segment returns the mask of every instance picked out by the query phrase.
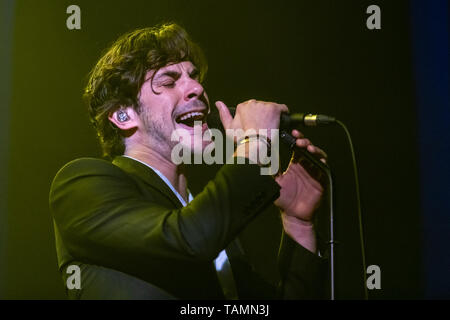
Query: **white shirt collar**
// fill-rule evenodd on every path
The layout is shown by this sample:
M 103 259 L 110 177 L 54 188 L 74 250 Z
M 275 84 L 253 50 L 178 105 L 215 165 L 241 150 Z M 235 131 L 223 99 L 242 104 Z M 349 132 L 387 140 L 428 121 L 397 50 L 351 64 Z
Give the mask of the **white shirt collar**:
M 219 274 L 219 278 L 223 277 L 221 273 L 229 274 L 231 273 L 231 269 L 227 255 L 225 249 L 219 253 L 218 257 L 214 260 L 214 264 L 216 269 Z M 188 205 L 178 192 L 173 186 L 170 182 L 160 171 L 156 169 L 144 162 L 127 155 L 122 156 L 132 159 L 141 163 L 152 169 L 169 187 L 174 193 L 182 204 L 184 206 Z M 188 189 L 188 202 L 191 202 L 194 198 Z M 234 288 L 232 292 L 237 292 Z M 232 273 L 231 276 L 232 278 Z M 234 279 L 233 282 L 234 284 Z
M 174 193 L 182 204 L 184 206 L 188 205 L 187 204 L 186 202 L 176 189 L 173 186 L 170 182 L 161 172 L 150 165 L 140 160 L 127 155 L 122 155 L 125 157 L 132 159 L 141 163 L 145 165 L 153 170 L 169 187 Z M 190 202 L 194 199 L 188 188 L 188 202 Z

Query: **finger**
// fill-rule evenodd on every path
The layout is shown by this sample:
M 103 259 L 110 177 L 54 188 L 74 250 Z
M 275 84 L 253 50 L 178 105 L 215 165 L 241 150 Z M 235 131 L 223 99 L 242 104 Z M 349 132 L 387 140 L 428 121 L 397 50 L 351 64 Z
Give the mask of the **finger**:
M 306 147 L 310 145 L 311 143 L 309 139 L 305 138 L 300 138 L 302 139 L 297 139 L 296 141 L 296 145 L 299 147 Z
M 301 132 L 295 129 L 291 131 L 293 132 L 291 133 L 293 137 L 298 138 L 303 138 L 304 136 Z
M 300 153 L 294 152 L 288 167 L 286 171 L 292 170 L 294 172 L 302 179 L 304 179 L 304 181 L 308 181 L 318 188 L 326 186 L 325 176 L 321 169 L 319 168 L 313 163 L 308 159 L 301 155 Z
M 313 166 L 307 165 L 308 164 L 302 161 L 301 163 L 294 163 L 292 164 L 292 168 L 303 181 L 307 182 L 312 186 L 315 188 L 320 190 L 323 187 L 322 182 L 322 175 L 321 170 L 320 170 Z
M 289 109 L 288 109 L 287 105 L 283 104 L 280 104 L 281 109 L 281 113 L 289 113 Z
M 322 157 L 323 158 L 327 159 L 328 156 L 327 155 L 323 150 L 318 147 L 311 144 L 307 146 L 307 150 L 311 153 Z
M 225 129 L 231 128 L 230 127 L 231 123 L 233 119 L 233 118 L 227 106 L 221 101 L 216 101 L 215 104 L 219 112 L 219 115 L 222 123 Z

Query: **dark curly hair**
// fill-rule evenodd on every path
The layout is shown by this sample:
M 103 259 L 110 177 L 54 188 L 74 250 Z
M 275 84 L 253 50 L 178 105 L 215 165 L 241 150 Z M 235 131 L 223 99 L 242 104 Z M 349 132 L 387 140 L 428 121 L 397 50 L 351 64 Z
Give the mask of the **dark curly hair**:
M 139 92 L 145 80 L 146 73 L 150 70 L 157 71 L 164 66 L 190 60 L 199 71 L 199 82 L 203 81 L 207 71 L 206 60 L 200 47 L 192 41 L 185 30 L 177 24 L 172 23 L 160 25 L 156 27 L 139 29 L 128 33 L 122 36 L 111 46 L 97 63 L 91 72 L 84 94 L 89 110 L 90 119 L 96 130 L 100 141 L 104 157 L 109 158 L 123 154 L 125 150 L 124 139 L 120 131 L 107 117 L 121 107 L 133 107 L 139 115 L 141 111 L 139 100 Z

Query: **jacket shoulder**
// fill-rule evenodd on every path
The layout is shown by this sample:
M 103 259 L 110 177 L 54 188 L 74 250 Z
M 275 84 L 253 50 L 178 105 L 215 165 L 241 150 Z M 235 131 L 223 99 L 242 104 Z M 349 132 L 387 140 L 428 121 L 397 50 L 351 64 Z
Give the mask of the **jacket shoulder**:
M 71 161 L 64 165 L 57 173 L 55 177 L 55 180 L 62 176 L 73 175 L 83 175 L 91 173 L 96 175 L 104 173 L 105 174 L 121 175 L 125 175 L 124 171 L 110 162 L 102 159 L 94 158 L 89 158 L 79 158 Z
M 102 159 L 94 158 L 80 158 L 73 160 L 63 166 L 57 173 L 54 178 L 52 182 L 50 194 L 57 187 L 69 181 L 73 181 L 77 179 L 77 178 L 93 176 L 105 176 L 116 177 L 122 180 L 128 180 L 129 176 L 121 169 L 112 163 L 108 161 Z

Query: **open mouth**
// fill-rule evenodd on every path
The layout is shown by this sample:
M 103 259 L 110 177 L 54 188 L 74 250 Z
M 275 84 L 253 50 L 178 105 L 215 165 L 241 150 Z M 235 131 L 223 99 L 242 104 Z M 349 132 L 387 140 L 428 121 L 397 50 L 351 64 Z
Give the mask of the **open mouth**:
M 180 115 L 176 118 L 176 122 L 183 125 L 191 127 L 194 127 L 194 122 L 197 121 L 201 121 L 203 125 L 206 121 L 206 116 L 204 112 L 202 111 L 194 111 L 186 113 Z

